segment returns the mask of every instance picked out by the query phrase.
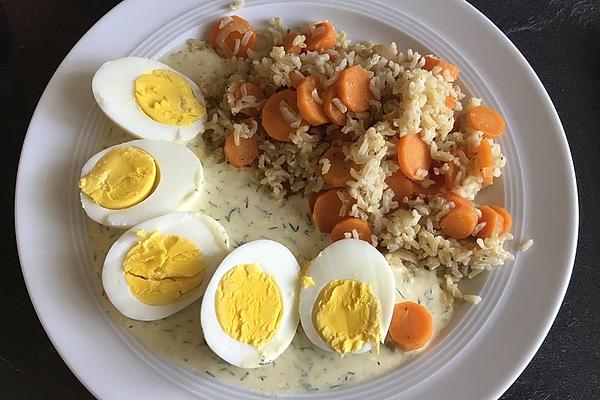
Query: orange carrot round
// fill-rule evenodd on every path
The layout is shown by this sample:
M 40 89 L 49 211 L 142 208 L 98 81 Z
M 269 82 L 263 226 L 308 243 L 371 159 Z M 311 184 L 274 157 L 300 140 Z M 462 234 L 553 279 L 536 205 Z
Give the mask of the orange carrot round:
M 481 238 L 487 238 L 491 236 L 499 234 L 503 229 L 504 222 L 502 216 L 492 208 L 488 206 L 481 206 L 477 208 L 481 211 L 481 217 L 479 222 L 485 222 L 485 226 L 481 230 L 475 234 L 476 237 Z
M 431 55 L 427 55 L 429 56 L 425 56 L 425 63 L 423 67 L 425 69 L 431 71 L 434 67 L 438 66 L 442 68 L 443 70 L 447 70 L 455 80 L 458 76 L 460 71 L 458 67 L 452 64 Z
M 335 104 L 332 100 L 337 97 L 337 85 L 334 83 L 327 88 L 323 96 L 323 109 L 326 115 L 332 123 L 341 126 L 345 125 L 347 120 L 346 114 L 341 111 Z
M 401 137 L 398 141 L 397 150 L 398 163 L 403 174 L 409 179 L 413 181 L 419 181 L 425 179 L 417 173 L 422 170 L 428 171 L 432 161 L 429 146 L 424 142 L 419 134 L 410 134 Z
M 324 153 L 323 158 L 328 159 L 330 163 L 330 167 L 327 173 L 323 175 L 323 179 L 325 182 L 333 187 L 345 187 L 347 182 L 354 179 L 350 173 L 351 168 L 356 168 L 355 164 L 350 160 L 346 160 L 342 148 L 338 147 L 331 147 Z
M 350 111 L 357 112 L 362 112 L 368 109 L 370 100 L 374 98 L 373 94 L 369 88 L 370 80 L 368 71 L 361 66 L 355 65 L 342 71 L 340 74 L 336 84 L 337 93 L 339 98 L 346 106 Z
M 283 46 L 286 53 L 297 54 L 299 54 L 302 50 L 300 46 L 297 46 L 293 44 L 293 42 L 298 35 L 300 35 L 300 33 L 296 32 L 291 32 L 283 38 Z
M 371 238 L 371 230 L 369 227 L 367 222 L 359 218 L 354 218 L 350 217 L 343 220 L 337 223 L 331 231 L 330 235 L 332 242 L 334 242 L 345 238 L 345 233 L 350 233 L 350 235 L 354 229 L 358 233 L 359 239 L 365 241 L 370 242 Z
M 343 203 L 338 196 L 338 192 L 340 189 L 333 188 L 321 194 L 316 198 L 313 209 L 312 214 L 314 224 L 321 232 L 330 233 L 336 224 L 346 217 L 347 211 L 344 215 L 340 216 L 340 211 L 343 207 Z M 351 200 L 347 212 L 355 201 Z
M 479 147 L 475 155 L 474 163 L 475 173 L 482 177 L 484 185 L 488 185 L 492 184 L 493 180 L 493 158 L 491 146 L 490 142 L 484 138 L 481 142 Z
M 511 215 L 507 210 L 500 206 L 494 205 L 490 205 L 490 207 L 498 213 L 502 218 L 503 219 L 503 223 L 502 234 L 506 234 L 510 232 L 512 225 L 512 219 Z
M 442 194 L 442 196 L 446 201 L 454 203 L 454 208 L 465 207 L 473 207 L 473 203 L 469 200 L 464 198 L 453 192 L 446 192 Z
M 466 237 L 470 236 L 477 225 L 478 221 L 478 216 L 474 207 L 460 207 L 454 208 L 442 218 L 441 225 L 442 231 L 448 236 L 457 240 L 465 239 Z
M 297 91 L 297 102 L 298 108 L 304 120 L 315 127 L 329 121 L 323 109 L 323 105 L 317 102 L 312 93 L 316 90 L 318 96 L 321 96 L 323 92 L 323 88 L 319 77 L 315 75 L 311 75 L 303 80 L 298 86 Z
M 243 18 L 238 16 L 226 17 L 216 22 L 213 26 L 210 39 L 212 48 L 223 58 L 230 58 L 234 56 L 245 58 L 247 55 L 247 50 L 255 48 L 256 40 L 256 35 L 251 24 Z M 225 24 L 225 18 L 232 18 Z
M 305 42 L 307 46 L 307 51 L 315 51 L 322 52 L 335 46 L 337 38 L 337 34 L 332 24 L 326 21 L 315 24 L 312 32 L 307 38 Z
M 471 128 L 477 130 L 482 131 L 484 135 L 489 138 L 495 138 L 500 136 L 503 132 L 505 128 L 505 121 L 499 113 L 492 109 L 484 105 L 480 105 L 470 109 L 465 118 L 466 124 Z
M 249 138 L 240 138 L 239 146 L 235 144 L 234 135 L 230 134 L 225 140 L 224 149 L 225 157 L 230 164 L 235 167 L 244 167 L 250 165 L 255 161 L 259 154 L 259 144 L 255 135 Z
M 400 169 L 391 175 L 386 177 L 385 181 L 387 185 L 391 188 L 394 193 L 393 200 L 401 203 L 404 197 L 411 197 L 414 190 L 414 186 L 413 182 L 404 175 Z
M 389 336 L 393 343 L 398 346 L 407 351 L 415 350 L 424 347 L 432 337 L 433 329 L 433 319 L 427 308 L 420 304 L 410 301 L 395 304 L 389 331 Z
M 235 91 L 234 96 L 237 101 L 246 96 L 254 96 L 257 102 L 263 100 L 265 96 L 263 91 L 258 85 L 248 82 L 241 84 Z M 259 111 L 257 107 L 250 107 L 246 108 L 241 108 L 240 112 L 248 116 L 253 116 L 258 115 Z
M 272 95 L 263 106 L 261 115 L 262 125 L 268 135 L 274 139 L 285 142 L 290 142 L 290 135 L 296 132 L 296 128 L 292 127 L 290 122 L 283 117 L 280 108 L 281 102 L 284 101 L 292 112 L 299 116 L 296 97 L 296 91 L 291 89 L 285 89 Z

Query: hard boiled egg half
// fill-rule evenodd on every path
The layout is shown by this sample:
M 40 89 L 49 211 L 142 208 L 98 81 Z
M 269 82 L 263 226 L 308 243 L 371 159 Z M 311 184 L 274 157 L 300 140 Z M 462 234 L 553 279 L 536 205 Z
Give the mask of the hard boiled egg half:
M 198 299 L 204 292 L 212 275 L 229 250 L 229 238 L 223 227 L 215 220 L 201 213 L 176 212 L 164 215 L 147 221 L 134 227 L 123 234 L 112 246 L 106 256 L 102 272 L 102 284 L 109 300 L 123 315 L 133 319 L 147 321 L 166 317 L 182 309 Z
M 315 345 L 324 350 L 337 352 L 341 356 L 350 353 L 360 353 L 370 350 L 374 345 L 378 352 L 380 345 L 384 340 L 392 318 L 395 295 L 395 283 L 392 269 L 382 254 L 365 241 L 354 239 L 342 239 L 328 246 L 305 267 L 300 293 L 299 306 L 301 324 L 307 336 Z
M 95 98 L 102 111 L 115 123 L 135 136 L 146 139 L 154 139 L 185 143 L 195 138 L 203 129 L 206 118 L 206 109 L 203 96 L 198 86 L 188 78 L 167 65 L 157 61 L 140 57 L 126 57 L 103 64 L 95 74 L 92 81 L 92 90 Z
M 175 211 L 190 211 L 194 210 L 200 197 L 203 178 L 203 169 L 201 163 L 194 153 L 184 145 L 164 141 L 144 140 L 135 140 L 110 147 L 92 156 L 83 166 L 78 184 L 81 191 L 80 197 L 83 208 L 89 217 L 100 224 L 121 228 L 128 228 L 151 218 Z
M 238 247 L 225 258 L 213 276 L 206 290 L 201 306 L 201 322 L 206 342 L 215 353 L 229 363 L 242 368 L 254 368 L 273 362 L 289 345 L 298 327 L 298 281 L 300 269 L 298 263 L 292 253 L 280 243 L 269 240 L 257 240 Z

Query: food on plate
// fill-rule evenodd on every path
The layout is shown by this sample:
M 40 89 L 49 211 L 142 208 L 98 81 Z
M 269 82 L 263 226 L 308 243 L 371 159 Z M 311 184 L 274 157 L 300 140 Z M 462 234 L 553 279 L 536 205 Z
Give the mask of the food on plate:
M 272 362 L 287 348 L 295 334 L 298 323 L 298 284 L 300 268 L 295 256 L 284 246 L 272 240 L 258 240 L 244 244 L 230 253 L 219 266 L 206 290 L 201 306 L 201 323 L 206 342 L 219 357 L 236 366 L 244 368 L 254 368 L 266 365 Z
M 109 300 L 123 315 L 133 319 L 147 321 L 163 318 L 177 312 L 202 296 L 210 278 L 229 250 L 229 238 L 223 227 L 215 220 L 203 214 L 197 213 L 176 212 L 154 218 L 137 225 L 126 232 L 112 245 L 105 259 L 102 274 L 103 286 Z
M 256 41 L 256 35 L 251 24 L 241 16 L 227 16 L 216 22 L 213 26 L 210 39 L 211 44 L 216 53 L 225 58 L 234 57 L 247 57 L 248 51 L 254 48 Z
M 187 211 L 194 210 L 201 193 L 203 178 L 202 164 L 193 152 L 183 145 L 164 141 L 135 140 L 109 147 L 92 156 L 83 166 L 78 184 L 81 191 L 80 197 L 83 208 L 89 217 L 100 224 L 127 229 L 148 219 L 173 211 Z
M 389 337 L 394 344 L 407 351 L 416 350 L 425 346 L 432 336 L 433 328 L 433 319 L 427 308 L 420 304 L 410 301 L 395 304 L 389 331 Z
M 233 133 L 225 140 L 224 151 L 225 157 L 230 164 L 235 167 L 242 167 L 251 165 L 255 161 L 259 154 L 259 143 L 255 137 L 245 138 L 238 137 L 238 143 L 235 143 L 236 138 Z
M 321 232 L 330 233 L 337 224 L 346 216 L 351 205 L 349 196 L 345 190 L 333 188 L 325 192 L 319 194 L 315 197 L 312 213 L 312 219 L 314 224 Z
M 303 285 L 300 291 L 299 309 L 302 326 L 310 341 L 323 350 L 336 352 L 341 356 L 350 353 L 359 353 L 374 349 L 378 352 L 380 344 L 386 336 L 392 315 L 395 294 L 394 279 L 390 265 L 381 253 L 365 241 L 353 239 L 342 239 L 328 246 L 314 259 L 310 261 L 303 275 L 311 280 L 309 285 Z
M 306 42 L 306 47 L 307 51 L 313 51 L 322 52 L 335 46 L 337 38 L 337 34 L 332 24 L 326 20 L 312 25 L 307 33 Z
M 331 237 L 331 241 L 334 242 L 346 238 L 351 238 L 364 240 L 369 242 L 371 239 L 371 231 L 366 221 L 358 218 L 354 218 L 350 217 L 343 220 L 337 223 L 332 230 L 330 235 Z
M 290 135 L 296 131 L 297 126 L 301 125 L 303 121 L 300 119 L 296 91 L 291 89 L 286 89 L 273 94 L 266 102 L 263 107 L 261 117 L 262 125 L 267 135 L 274 139 L 282 142 L 286 142 L 290 141 Z
M 100 106 L 113 121 L 135 135 L 155 139 L 126 142 L 100 152 L 84 165 L 80 182 L 82 204 L 91 219 L 109 227 L 92 230 L 92 236 L 113 243 L 116 229 L 137 225 L 116 241 L 107 256 L 102 276 L 108 298 L 125 317 L 142 320 L 171 317 L 145 325 L 127 320 L 136 337 L 162 354 L 210 376 L 264 390 L 311 390 L 358 383 L 393 370 L 431 344 L 451 319 L 456 305 L 463 301 L 475 304 L 482 298 L 464 292 L 461 282 L 514 258 L 504 245 L 511 239 L 512 216 L 504 207 L 480 202 L 479 192 L 499 183 L 506 161 L 499 142 L 506 127 L 502 116 L 477 98 L 464 94 L 460 86 L 460 68 L 449 60 L 408 50 L 400 52 L 395 43 L 351 43 L 332 21 L 323 20 L 286 27 L 280 19 L 272 19 L 264 29 L 235 14 L 217 19 L 205 40 L 193 39 L 164 58 L 164 64 L 131 56 L 104 65 L 95 76 L 93 87 Z M 203 295 L 201 309 L 185 307 Z M 286 388 L 281 387 L 281 373 L 286 373 Z M 227 257 L 229 235 L 234 249 Z M 122 98 L 126 106 L 115 111 Z M 203 211 L 198 214 L 172 211 Z
M 139 57 L 126 57 L 104 63 L 96 72 L 92 81 L 92 90 L 97 103 L 105 114 L 116 124 L 133 135 L 143 139 L 154 139 L 185 143 L 190 141 L 203 131 L 206 109 L 202 93 L 196 84 L 184 75 L 176 71 L 167 65 L 157 61 Z
M 499 136 L 503 133 L 505 127 L 505 123 L 501 115 L 494 110 L 484 105 L 474 106 L 466 115 L 465 120 L 467 125 L 471 128 L 483 132 L 484 136 L 490 138 L 495 138 Z
M 426 55 L 424 59 L 423 69 L 434 72 L 434 68 L 438 68 L 443 74 L 448 73 L 453 79 L 457 79 L 460 72 L 459 68 L 456 66 L 433 55 Z

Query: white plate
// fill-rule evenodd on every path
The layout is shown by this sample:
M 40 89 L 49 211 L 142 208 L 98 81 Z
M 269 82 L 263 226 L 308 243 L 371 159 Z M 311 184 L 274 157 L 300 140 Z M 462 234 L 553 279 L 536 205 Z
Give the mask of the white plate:
M 537 241 L 527 253 L 517 253 L 516 262 L 490 273 L 480 289 L 484 300 L 476 306 L 462 308 L 442 339 L 414 361 L 378 381 L 314 397 L 375 398 L 455 398 L 478 399 L 497 397 L 507 389 L 533 356 L 551 326 L 565 292 L 573 265 L 578 223 L 578 213 L 574 173 L 570 153 L 560 121 L 545 90 L 524 58 L 500 31 L 479 12 L 463 1 L 406 0 L 402 1 L 320 0 L 249 0 L 239 13 L 254 22 L 278 15 L 289 21 L 328 18 L 356 39 L 395 40 L 400 47 L 426 48 L 460 66 L 462 84 L 504 115 L 509 128 L 501 141 L 509 161 L 504 180 L 504 202 L 514 215 L 515 245 L 532 236 Z M 104 61 L 132 54 L 157 58 L 189 37 L 204 35 L 208 24 L 228 11 L 226 1 L 179 0 L 166 6 L 163 0 L 126 0 L 109 13 L 80 40 L 60 66 L 45 91 L 32 118 L 21 155 L 16 192 L 16 230 L 22 268 L 32 301 L 47 333 L 67 364 L 89 390 L 101 398 L 256 398 L 255 394 L 237 389 L 167 363 L 141 346 L 126 331 L 106 317 L 96 294 L 91 290 L 84 220 L 75 184 L 81 164 L 96 150 L 101 126 L 106 123 L 93 101 L 90 84 L 93 73 Z

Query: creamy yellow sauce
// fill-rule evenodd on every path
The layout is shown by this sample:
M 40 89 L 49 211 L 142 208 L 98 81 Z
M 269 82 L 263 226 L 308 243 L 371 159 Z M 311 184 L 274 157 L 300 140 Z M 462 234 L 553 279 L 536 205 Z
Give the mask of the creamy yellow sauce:
M 224 362 L 210 350 L 204 341 L 200 324 L 200 300 L 174 315 L 159 321 L 144 322 L 127 319 L 118 312 L 103 295 L 102 299 L 108 314 L 150 350 L 173 362 L 226 383 L 262 392 L 281 394 L 323 390 L 365 382 L 393 371 L 424 349 L 408 352 L 381 345 L 379 354 L 373 351 L 356 355 L 346 355 L 342 360 L 337 353 L 322 351 L 309 341 L 300 327 L 289 348 L 271 365 L 254 369 L 241 369 Z M 188 146 L 202 159 L 205 174 L 204 193 L 200 210 L 219 221 L 228 232 L 233 248 L 255 239 L 267 238 L 281 242 L 293 252 L 301 265 L 318 254 L 329 242 L 328 237 L 315 230 L 310 221 L 307 200 L 299 196 L 293 196 L 281 203 L 267 197 L 258 191 L 257 181 L 252 171 L 235 169 L 225 163 L 217 164 L 208 157 L 200 139 Z M 453 312 L 451 300 L 440 287 L 440 281 L 433 272 L 422 270 L 410 271 L 403 267 L 395 267 L 396 289 L 396 302 L 411 300 L 422 304 L 430 310 L 434 321 L 433 342 L 450 320 Z M 104 227 L 88 219 L 88 228 L 99 292 L 101 288 L 100 274 L 104 258 L 110 246 L 124 231 Z M 132 139 L 113 126 L 105 137 L 103 147 Z

